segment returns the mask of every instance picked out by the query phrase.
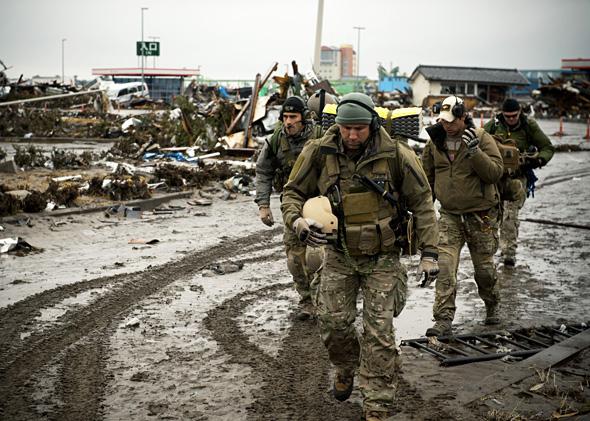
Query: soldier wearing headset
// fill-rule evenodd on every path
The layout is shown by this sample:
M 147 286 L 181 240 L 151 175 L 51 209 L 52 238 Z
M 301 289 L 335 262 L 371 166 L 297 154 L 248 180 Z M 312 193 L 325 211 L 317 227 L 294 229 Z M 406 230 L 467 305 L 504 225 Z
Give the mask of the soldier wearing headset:
M 494 139 L 482 129 L 474 127 L 461 99 L 452 95 L 443 101 L 438 123 L 426 129 L 432 139 L 426 144 L 422 157 L 423 166 L 434 195 L 441 205 L 438 224 L 439 234 L 438 248 L 440 273 L 436 281 L 433 313 L 435 324 L 425 332 L 427 336 L 438 336 L 450 334 L 456 307 L 455 302 L 457 291 L 457 273 L 461 249 L 466 243 L 469 249 L 475 272 L 474 276 L 480 296 L 485 304 L 486 311 L 485 324 L 499 324 L 498 308 L 499 298 L 497 287 L 497 275 L 493 257 L 498 247 L 499 204 L 499 193 L 496 184 L 503 175 L 503 160 Z

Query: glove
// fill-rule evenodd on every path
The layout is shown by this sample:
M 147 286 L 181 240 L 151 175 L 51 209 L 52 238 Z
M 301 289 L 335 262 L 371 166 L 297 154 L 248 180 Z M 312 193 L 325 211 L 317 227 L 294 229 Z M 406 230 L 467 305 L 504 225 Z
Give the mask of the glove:
M 542 158 L 538 158 L 526 157 L 523 166 L 524 169 L 534 169 L 542 167 L 545 163 L 543 159 Z
M 428 286 L 437 278 L 439 271 L 438 263 L 436 259 L 432 257 L 422 257 L 417 269 L 416 278 L 416 282 L 421 284 L 419 286 L 423 288 Z M 421 280 L 423 275 L 425 276 L 421 283 Z
M 265 225 L 270 226 L 274 225 L 274 221 L 272 213 L 269 206 L 260 206 L 259 209 L 259 216 L 261 220 Z
M 476 129 L 472 127 L 468 127 L 464 132 L 462 136 L 462 139 L 465 144 L 467 148 L 468 153 L 470 156 L 477 152 L 479 143 L 479 140 L 476 133 Z
M 293 229 L 299 240 L 309 246 L 316 247 L 323 245 L 327 243 L 326 234 L 319 231 L 323 228 L 322 224 L 310 218 L 298 217 L 293 224 Z

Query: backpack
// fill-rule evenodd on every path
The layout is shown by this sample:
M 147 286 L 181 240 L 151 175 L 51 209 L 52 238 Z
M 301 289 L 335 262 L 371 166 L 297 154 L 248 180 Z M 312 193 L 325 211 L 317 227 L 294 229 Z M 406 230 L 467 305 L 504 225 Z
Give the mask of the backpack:
M 492 134 L 503 160 L 504 168 L 504 173 L 501 179 L 497 184 L 498 189 L 501 201 L 518 201 L 524 193 L 524 189 L 521 182 L 515 178 L 520 166 L 520 153 L 515 140 L 508 138 L 509 139 L 504 139 L 500 136 Z

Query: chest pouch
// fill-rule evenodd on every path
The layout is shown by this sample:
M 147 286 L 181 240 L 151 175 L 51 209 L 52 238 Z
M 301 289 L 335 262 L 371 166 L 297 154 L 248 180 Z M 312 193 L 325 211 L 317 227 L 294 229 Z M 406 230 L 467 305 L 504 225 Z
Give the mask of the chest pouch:
M 373 255 L 379 253 L 393 250 L 395 241 L 395 236 L 391 226 L 391 213 L 377 195 L 372 192 L 363 192 L 361 193 L 350 193 L 343 196 L 342 201 L 342 207 L 344 216 L 347 247 L 351 255 Z

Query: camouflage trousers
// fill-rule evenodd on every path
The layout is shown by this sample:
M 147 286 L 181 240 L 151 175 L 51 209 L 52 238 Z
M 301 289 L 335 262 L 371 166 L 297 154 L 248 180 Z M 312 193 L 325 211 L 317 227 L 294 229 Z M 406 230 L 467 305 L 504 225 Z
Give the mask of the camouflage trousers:
M 367 411 L 386 411 L 391 409 L 395 390 L 395 375 L 400 366 L 393 325 L 393 318 L 401 312 L 405 304 L 407 292 L 407 272 L 405 267 L 401 264 L 397 255 L 380 255 L 376 258 L 367 256 L 350 257 L 357 269 L 353 269 L 343 254 L 327 246 L 320 284 L 317 293 L 317 309 L 321 337 L 328 351 L 330 360 L 336 368 L 348 371 L 353 371 L 359 368 L 359 385 L 364 401 L 363 407 Z M 360 289 L 363 295 L 362 325 L 363 331 L 360 339 L 354 324 L 357 312 L 357 296 Z
M 305 302 L 311 300 L 312 294 L 311 292 L 312 288 L 316 288 L 319 283 L 321 267 L 324 252 L 323 248 L 318 248 L 308 247 L 303 243 L 299 241 L 295 233 L 285 227 L 283 238 L 287 257 L 287 267 L 292 276 L 296 289 L 300 296 L 300 301 Z
M 496 306 L 499 301 L 499 295 L 497 289 L 497 274 L 493 258 L 498 246 L 498 212 L 495 208 L 485 212 L 470 213 L 461 215 L 451 214 L 441 210 L 439 222 L 439 267 L 440 271 L 436 281 L 435 294 L 435 302 L 433 308 L 434 320 L 453 320 L 456 309 L 455 301 L 457 292 L 457 274 L 461 250 L 466 242 L 467 244 L 475 271 L 474 276 L 479 295 L 487 306 Z
M 526 195 L 523 195 L 518 201 L 505 201 L 503 205 L 503 217 L 500 229 L 500 247 L 504 258 L 516 258 L 516 253 L 519 227 L 520 223 L 518 218 L 520 209 L 524 206 Z M 526 184 L 526 178 L 520 178 L 519 180 L 525 188 Z

